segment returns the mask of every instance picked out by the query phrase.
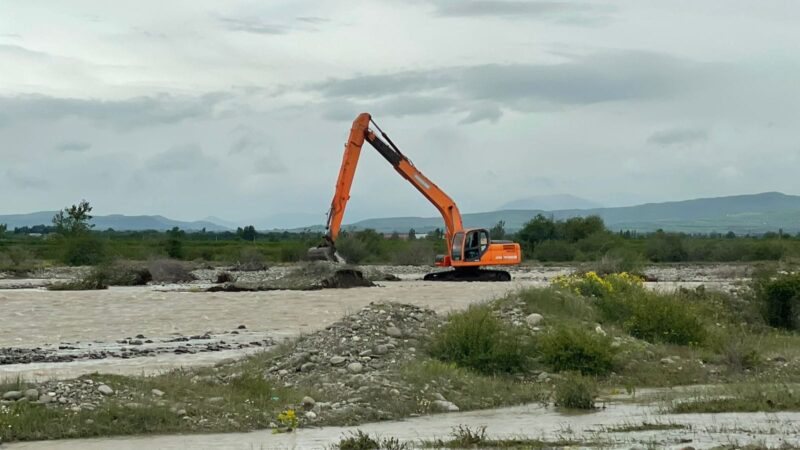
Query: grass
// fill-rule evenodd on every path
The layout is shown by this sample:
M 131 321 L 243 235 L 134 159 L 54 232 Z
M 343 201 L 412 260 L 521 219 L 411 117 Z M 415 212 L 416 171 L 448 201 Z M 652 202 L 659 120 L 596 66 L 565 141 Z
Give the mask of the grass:
M 539 337 L 537 343 L 538 351 L 541 355 L 542 361 L 557 371 L 577 371 L 585 375 L 604 375 L 612 371 L 615 350 L 612 346 L 611 338 L 583 328 L 575 327 L 557 326 L 551 331 Z
M 641 422 L 643 423 L 635 424 L 629 423 L 613 426 L 603 428 L 602 432 L 617 433 L 627 433 L 651 431 L 661 431 L 691 428 L 686 425 L 668 422 L 669 423 L 657 422 Z
M 554 404 L 559 407 L 571 409 L 591 410 L 595 408 L 595 400 L 598 394 L 598 389 L 596 383 L 590 378 L 577 374 L 568 374 L 557 383 L 554 393 Z
M 446 362 L 451 362 L 463 367 L 467 367 L 486 374 L 523 372 L 529 365 L 529 356 L 531 352 L 531 338 L 524 328 L 511 325 L 496 317 L 490 305 L 472 305 L 465 311 L 451 314 L 446 325 L 432 338 L 428 346 L 428 352 L 434 357 Z
M 266 428 L 285 409 L 299 400 L 306 392 L 280 388 L 261 378 L 259 370 L 231 370 L 214 372 L 211 368 L 192 371 L 175 370 L 155 377 L 132 377 L 112 375 L 92 375 L 87 378 L 110 385 L 117 393 L 95 409 L 76 412 L 62 409 L 49 409 L 37 404 L 19 403 L 0 411 L 0 440 L 5 441 L 19 441 L 155 433 L 244 431 Z M 258 365 L 257 357 L 236 369 Z M 164 397 L 156 397 L 151 393 L 154 388 L 165 392 Z M 178 409 L 186 410 L 188 419 L 175 414 Z M 222 400 L 211 402 L 212 397 Z
M 709 388 L 698 394 L 678 400 L 672 400 L 668 410 L 674 413 L 710 413 L 733 412 L 753 412 L 800 411 L 800 384 L 794 383 L 787 383 L 771 384 L 752 382 L 747 382 Z

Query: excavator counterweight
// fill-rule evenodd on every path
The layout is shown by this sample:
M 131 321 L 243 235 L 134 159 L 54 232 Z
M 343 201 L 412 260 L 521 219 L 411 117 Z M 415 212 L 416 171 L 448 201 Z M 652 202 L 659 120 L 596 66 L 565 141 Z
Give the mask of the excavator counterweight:
M 340 230 L 362 146 L 366 141 L 391 164 L 394 169 L 436 207 L 444 220 L 447 254 L 438 256 L 435 263 L 438 267 L 450 267 L 454 270 L 430 273 L 423 279 L 431 281 L 508 281 L 512 278 L 507 271 L 483 269 L 484 266 L 518 265 L 521 261 L 521 250 L 519 244 L 506 241 L 492 241 L 487 229 L 464 229 L 461 215 L 454 201 L 434 183 L 422 174 L 385 133 L 377 126 L 368 113 L 362 113 L 354 121 L 346 144 L 334 195 L 328 215 L 325 239 L 321 245 L 309 250 L 309 259 L 321 259 L 337 262 L 344 262 L 334 249 Z M 372 123 L 383 139 L 369 127 Z

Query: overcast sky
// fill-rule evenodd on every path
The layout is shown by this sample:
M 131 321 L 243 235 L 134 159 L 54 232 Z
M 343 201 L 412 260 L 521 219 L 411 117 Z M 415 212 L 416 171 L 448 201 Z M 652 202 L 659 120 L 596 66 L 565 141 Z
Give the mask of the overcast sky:
M 776 190 L 800 194 L 800 2 L 716 0 L 590 2 L 586 1 L 384 0 L 360 1 L 58 1 L 0 0 L 0 214 L 57 209 L 86 197 L 100 214 L 159 214 L 178 219 L 197 219 L 212 215 L 244 222 L 288 213 L 303 223 L 324 221 L 351 121 L 366 110 L 425 174 L 446 190 L 465 212 L 487 211 L 524 196 L 570 193 L 608 206 Z M 369 217 L 404 215 L 435 216 L 435 210 L 368 145 L 362 155 L 345 223 Z

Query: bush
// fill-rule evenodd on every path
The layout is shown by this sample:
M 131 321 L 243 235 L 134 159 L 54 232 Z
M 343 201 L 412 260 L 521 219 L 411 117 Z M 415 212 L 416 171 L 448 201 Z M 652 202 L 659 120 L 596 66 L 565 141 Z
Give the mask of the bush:
M 402 249 L 401 249 L 394 253 L 392 260 L 394 264 L 401 265 L 429 265 L 434 261 L 435 255 L 431 241 L 417 240 L 408 242 Z
M 641 255 L 635 251 L 623 248 L 618 248 L 607 252 L 599 259 L 593 263 L 590 263 L 587 271 L 593 271 L 602 276 L 622 272 L 639 274 L 642 272 L 643 262 Z
M 590 410 L 595 408 L 595 400 L 597 396 L 597 388 L 592 379 L 583 376 L 579 374 L 569 374 L 559 381 L 556 386 L 554 393 L 555 405 L 564 408 Z
M 364 261 L 369 255 L 366 244 L 357 238 L 350 236 L 342 236 L 336 242 L 336 251 L 344 258 L 347 263 L 354 264 L 358 264 Z
M 539 261 L 558 261 L 556 262 L 570 261 L 574 260 L 577 252 L 575 248 L 567 242 L 558 240 L 549 240 L 543 242 L 535 247 L 533 253 L 533 258 Z
M 699 344 L 705 340 L 706 332 L 697 309 L 690 303 L 681 299 L 678 294 L 660 294 L 647 292 L 624 295 L 621 303 L 623 308 L 630 316 L 624 321 L 623 326 L 626 332 L 637 338 L 653 343 L 666 343 L 682 345 Z
M 79 266 L 96 265 L 102 262 L 106 259 L 106 255 L 104 242 L 98 238 L 87 234 L 65 238 L 64 245 L 63 261 L 70 266 Z
M 586 375 L 603 375 L 608 373 L 612 370 L 615 350 L 611 345 L 611 338 L 595 332 L 575 327 L 560 327 L 542 336 L 538 341 L 538 349 L 543 361 L 557 371 L 576 371 Z
M 757 300 L 761 303 L 764 319 L 770 326 L 790 330 L 800 330 L 800 274 L 792 274 L 788 275 L 782 275 L 772 279 L 765 277 L 753 281 Z
M 196 278 L 190 271 L 186 264 L 179 261 L 164 259 L 149 261 L 148 269 L 152 275 L 153 281 L 158 282 L 174 283 L 194 281 Z
M 109 286 L 134 286 L 145 285 L 154 279 L 148 268 L 143 265 L 130 262 L 116 261 L 110 264 L 96 267 L 89 276 L 102 280 Z
M 342 450 L 403 450 L 408 448 L 408 445 L 393 437 L 381 439 L 377 437 L 373 437 L 366 433 L 360 430 L 356 430 L 355 432 L 351 432 L 349 436 L 343 438 L 333 447 Z
M 530 350 L 530 337 L 523 328 L 506 324 L 496 317 L 487 305 L 472 305 L 466 311 L 453 314 L 449 317 L 449 322 L 437 333 L 433 336 L 428 348 L 429 353 L 434 357 L 446 362 L 452 362 L 463 367 L 468 367 L 486 374 L 521 372 L 528 366 Z
M 267 269 L 267 265 L 265 263 L 265 257 L 263 253 L 256 248 L 251 247 L 247 247 L 242 249 L 239 256 L 238 261 L 234 268 L 237 271 L 262 271 Z
M 679 262 L 688 260 L 688 253 L 684 247 L 683 240 L 680 235 L 672 233 L 665 233 L 661 231 L 656 233 L 647 240 L 645 253 L 650 260 L 654 262 Z

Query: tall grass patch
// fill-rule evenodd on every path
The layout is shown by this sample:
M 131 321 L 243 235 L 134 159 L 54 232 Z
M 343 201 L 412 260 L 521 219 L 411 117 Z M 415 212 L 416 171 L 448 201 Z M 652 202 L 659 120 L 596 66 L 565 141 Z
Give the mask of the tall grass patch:
M 532 348 L 530 334 L 523 328 L 508 324 L 496 317 L 489 305 L 472 305 L 465 311 L 452 314 L 447 322 L 432 338 L 427 348 L 430 355 L 442 361 L 454 363 L 462 367 L 467 367 L 486 374 L 523 372 L 528 366 Z
M 538 348 L 542 361 L 557 371 L 575 371 L 585 375 L 605 375 L 613 369 L 613 360 L 616 350 L 611 346 L 611 338 L 592 331 L 577 327 L 563 327 L 558 327 L 538 338 Z

